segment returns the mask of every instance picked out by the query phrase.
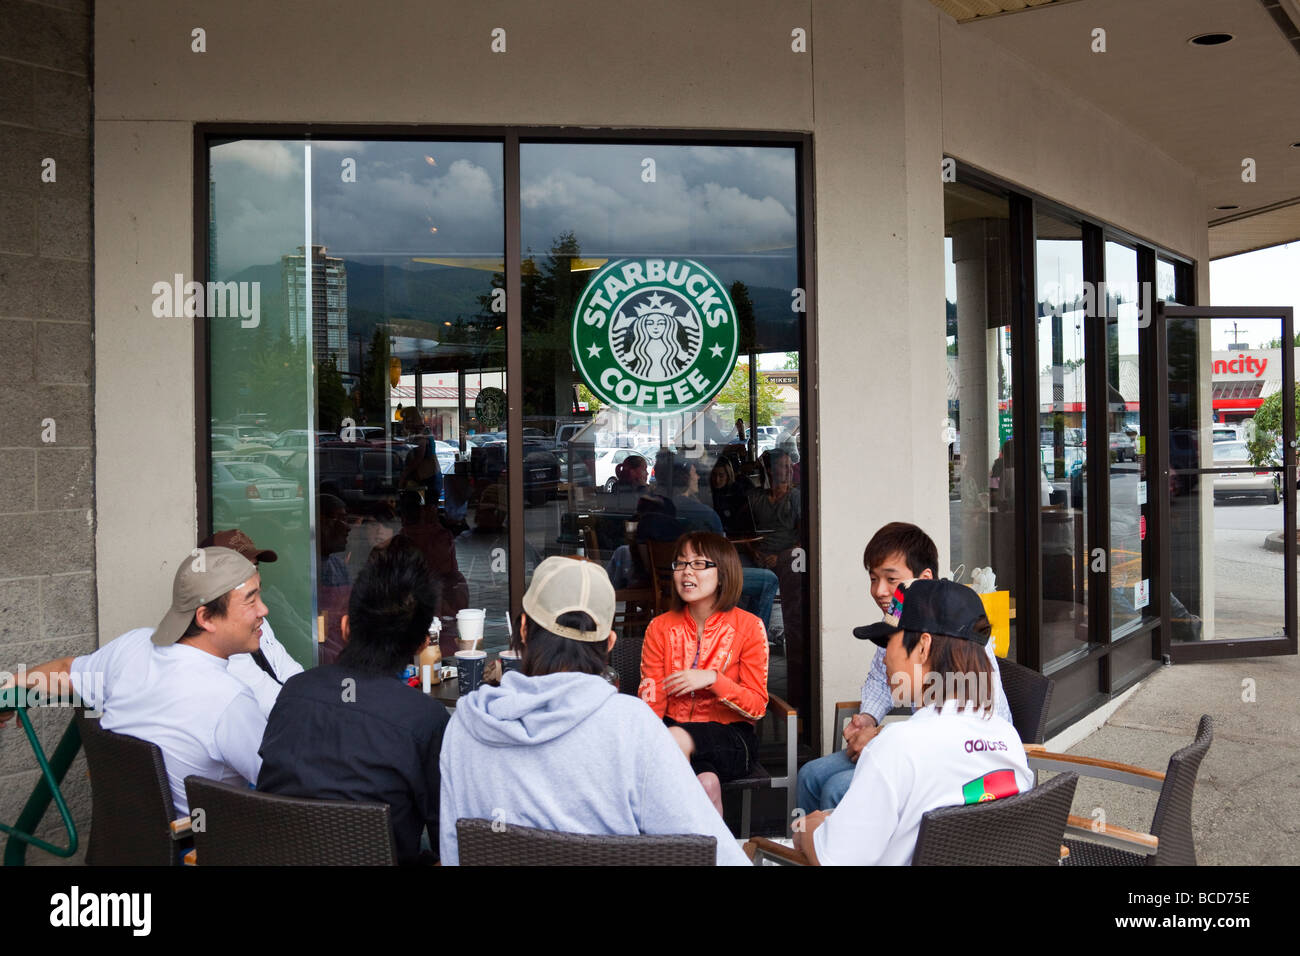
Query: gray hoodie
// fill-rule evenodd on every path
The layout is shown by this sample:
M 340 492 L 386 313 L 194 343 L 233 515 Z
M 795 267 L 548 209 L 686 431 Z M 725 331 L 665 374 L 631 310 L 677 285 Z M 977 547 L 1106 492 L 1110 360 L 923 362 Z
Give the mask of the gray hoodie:
M 706 795 L 677 744 L 648 706 L 638 698 L 620 694 L 599 676 L 569 673 L 527 677 L 513 671 L 505 674 L 500 687 L 486 686 L 459 701 L 446 732 L 441 751 L 440 859 L 444 866 L 459 863 L 455 823 L 458 818 L 482 818 L 522 826 L 587 834 L 702 834 L 716 837 L 719 865 L 750 865 Z

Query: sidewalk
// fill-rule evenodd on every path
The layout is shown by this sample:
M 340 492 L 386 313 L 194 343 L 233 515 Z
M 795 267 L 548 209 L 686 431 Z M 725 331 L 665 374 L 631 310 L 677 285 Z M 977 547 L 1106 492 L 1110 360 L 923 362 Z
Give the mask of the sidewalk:
M 1214 719 L 1214 740 L 1199 772 L 1193 807 L 1193 825 L 1199 865 L 1298 865 L 1300 859 L 1300 657 L 1284 656 L 1164 667 L 1147 677 L 1100 729 L 1070 748 L 1069 752 L 1127 763 L 1163 772 L 1172 752 L 1192 742 L 1200 715 L 1208 714 Z M 1099 807 L 1108 822 L 1148 831 L 1155 809 L 1158 793 L 1081 778 L 1072 812 L 1091 817 Z M 1254 681 L 1254 701 L 1244 700 L 1246 681 Z

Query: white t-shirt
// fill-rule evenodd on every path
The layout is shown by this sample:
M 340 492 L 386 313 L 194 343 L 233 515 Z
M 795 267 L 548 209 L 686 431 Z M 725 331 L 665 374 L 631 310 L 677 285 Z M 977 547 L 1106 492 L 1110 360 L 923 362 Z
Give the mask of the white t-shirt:
M 162 751 L 177 814 L 184 815 L 189 809 L 184 786 L 185 776 L 195 775 L 230 783 L 255 783 L 262 763 L 258 752 L 267 721 L 249 687 L 229 673 L 227 661 L 188 645 L 155 646 L 151 640 L 153 628 L 134 629 L 89 655 L 75 658 L 70 669 L 71 684 L 90 710 L 102 711 L 102 728 L 153 742 Z
M 303 668 L 277 640 L 268 620 L 263 619 L 260 643 L 261 649 L 280 682 L 272 679 L 256 662 L 250 654 L 233 655 L 229 660 L 229 672 L 248 685 L 253 692 L 264 717 L 268 717 L 282 686 L 290 677 L 302 672 Z
M 885 725 L 861 753 L 850 788 L 841 803 L 812 835 L 816 854 L 822 865 L 910 865 L 923 813 L 933 809 L 966 804 L 1031 790 L 1033 781 L 1024 750 L 1013 725 L 1001 718 L 959 710 L 955 702 L 947 702 L 941 712 L 934 705 L 920 709 L 908 720 Z

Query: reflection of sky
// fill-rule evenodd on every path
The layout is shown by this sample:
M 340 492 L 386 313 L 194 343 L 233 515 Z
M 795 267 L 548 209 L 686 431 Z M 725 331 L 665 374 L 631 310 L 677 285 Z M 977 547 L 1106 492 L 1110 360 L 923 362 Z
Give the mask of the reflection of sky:
M 583 255 L 595 258 L 646 255 L 680 255 L 698 259 L 727 282 L 741 280 L 750 285 L 789 288 L 796 283 L 797 208 L 794 148 L 782 147 L 715 147 L 596 144 L 524 144 L 521 148 L 521 191 L 523 248 L 539 253 L 549 249 L 558 234 L 573 231 Z M 642 181 L 645 159 L 654 159 L 655 182 Z M 717 268 L 725 260 L 725 277 Z
M 574 231 L 585 256 L 682 255 L 726 264 L 727 278 L 756 286 L 793 287 L 796 283 L 797 218 L 795 152 L 791 147 L 691 146 L 592 144 L 525 144 L 520 148 L 524 252 L 545 253 L 561 232 Z M 504 244 L 502 146 L 492 143 L 314 141 L 312 145 L 312 240 L 349 260 L 374 255 L 413 257 L 502 257 Z M 254 264 L 272 264 L 304 243 L 304 142 L 240 140 L 213 147 L 211 154 L 217 235 L 222 238 L 219 271 L 228 276 Z M 655 159 L 655 182 L 642 181 L 645 158 Z M 344 160 L 355 160 L 356 182 L 344 182 Z
M 1300 241 L 1214 261 L 1210 265 L 1210 304 L 1218 306 L 1291 306 L 1300 318 Z M 1242 320 L 1237 321 L 1237 340 L 1255 348 L 1261 348 L 1271 339 L 1280 338 L 1280 322 L 1276 320 Z M 1211 337 L 1213 350 L 1225 350 L 1233 340 L 1232 320 L 1214 322 Z
M 502 147 L 498 144 L 415 142 L 312 142 L 313 242 L 326 245 L 330 254 L 351 258 L 378 253 L 433 257 L 503 255 Z M 217 235 L 233 240 L 220 243 L 220 272 L 228 276 L 251 265 L 277 263 L 280 257 L 301 247 L 305 233 L 303 179 L 305 143 L 240 139 L 211 149 Z M 344 160 L 355 160 L 356 182 L 344 182 Z

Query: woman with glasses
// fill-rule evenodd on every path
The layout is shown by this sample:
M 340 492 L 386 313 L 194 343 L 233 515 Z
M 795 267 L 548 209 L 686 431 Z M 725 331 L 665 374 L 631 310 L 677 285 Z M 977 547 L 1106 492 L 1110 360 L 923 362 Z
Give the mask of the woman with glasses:
M 735 606 L 742 590 L 743 573 L 735 547 L 721 535 L 698 531 L 685 534 L 674 545 L 672 609 L 650 621 L 642 649 L 640 695 L 664 721 L 720 814 L 722 783 L 745 776 L 758 755 L 754 723 L 765 714 L 767 702 L 768 646 L 764 627 L 757 617 Z

